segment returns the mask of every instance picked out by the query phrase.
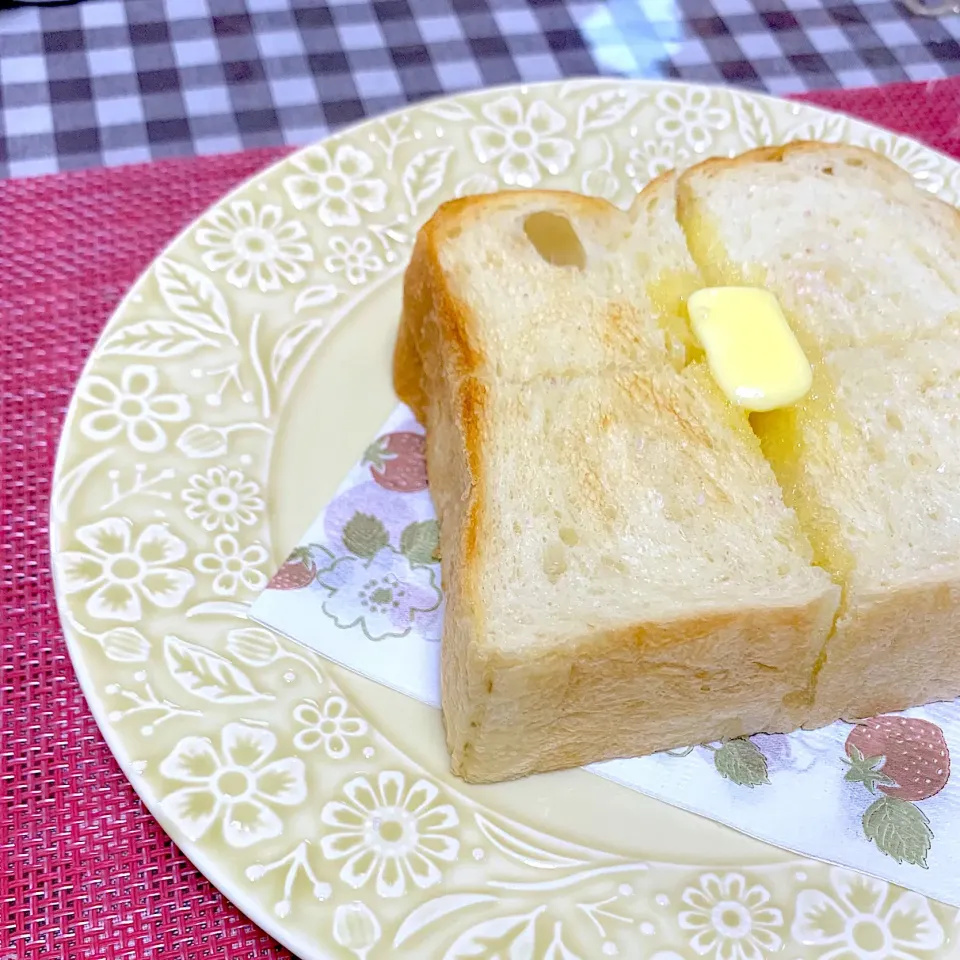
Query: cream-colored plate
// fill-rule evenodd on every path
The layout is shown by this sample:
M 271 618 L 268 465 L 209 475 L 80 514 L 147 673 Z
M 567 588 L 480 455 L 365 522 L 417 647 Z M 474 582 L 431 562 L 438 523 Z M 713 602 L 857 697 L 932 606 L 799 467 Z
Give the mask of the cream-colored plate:
M 808 107 L 731 91 L 654 83 L 591 80 L 486 91 L 418 106 L 356 127 L 280 162 L 227 197 L 172 244 L 126 297 L 95 349 L 71 404 L 57 465 L 51 526 L 58 596 L 71 656 L 96 718 L 129 779 L 178 845 L 235 904 L 301 957 L 524 958 L 677 957 L 925 957 L 944 953 L 953 939 L 953 912 L 882 883 L 793 857 L 579 771 L 475 790 L 449 778 L 437 712 L 351 674 L 244 620 L 249 604 L 393 408 L 388 362 L 398 317 L 401 275 L 417 228 L 442 199 L 509 186 L 563 188 L 602 195 L 624 206 L 643 183 L 673 165 L 801 137 L 863 142 L 895 159 L 931 189 L 955 201 L 960 185 L 959 166 L 907 139 Z

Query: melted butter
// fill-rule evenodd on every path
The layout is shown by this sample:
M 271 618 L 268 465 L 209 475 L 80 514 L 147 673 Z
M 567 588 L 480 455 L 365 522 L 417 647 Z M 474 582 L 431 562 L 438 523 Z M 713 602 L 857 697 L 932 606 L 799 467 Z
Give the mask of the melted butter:
M 811 366 L 790 327 L 776 298 L 768 291 L 754 287 L 714 287 L 696 291 L 689 299 L 688 306 L 691 325 L 704 350 L 711 374 L 731 402 L 748 411 L 769 411 L 792 405 L 806 395 L 812 384 Z

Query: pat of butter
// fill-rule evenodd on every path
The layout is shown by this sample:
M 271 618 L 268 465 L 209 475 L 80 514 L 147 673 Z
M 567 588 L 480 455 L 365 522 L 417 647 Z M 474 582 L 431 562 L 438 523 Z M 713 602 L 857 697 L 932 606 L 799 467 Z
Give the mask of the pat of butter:
M 763 289 L 748 287 L 718 287 L 698 290 L 689 297 L 688 308 L 692 327 L 705 351 L 709 367 L 717 383 L 732 402 L 749 411 L 767 411 L 794 404 L 809 391 L 812 383 L 811 367 L 788 323 L 775 296 Z

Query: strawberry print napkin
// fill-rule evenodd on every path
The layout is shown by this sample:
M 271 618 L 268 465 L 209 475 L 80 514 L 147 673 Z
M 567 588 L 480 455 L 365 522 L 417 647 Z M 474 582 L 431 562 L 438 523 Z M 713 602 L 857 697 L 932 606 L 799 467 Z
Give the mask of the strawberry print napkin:
M 855 725 L 840 723 L 819 730 L 700 745 L 643 758 L 613 761 L 588 767 L 589 771 L 794 852 L 860 870 L 960 908 L 960 772 L 951 779 L 951 754 L 960 759 L 960 700 L 874 718 Z M 253 606 L 252 618 L 354 671 L 434 706 L 439 706 L 439 657 L 443 612 L 437 523 L 427 484 L 423 431 L 408 408 L 400 405 Z

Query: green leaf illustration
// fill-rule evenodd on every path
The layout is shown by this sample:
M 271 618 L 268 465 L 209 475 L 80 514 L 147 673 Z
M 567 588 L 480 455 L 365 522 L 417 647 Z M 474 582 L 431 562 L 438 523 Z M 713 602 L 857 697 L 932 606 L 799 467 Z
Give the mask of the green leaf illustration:
M 746 739 L 734 739 L 723 744 L 714 754 L 715 767 L 721 776 L 739 785 L 751 787 L 769 783 L 766 758 L 756 745 Z
M 845 775 L 844 779 L 849 782 L 858 782 L 863 783 L 870 793 L 876 793 L 876 785 L 896 786 L 896 781 L 883 772 L 882 768 L 887 758 L 882 755 L 867 758 L 856 746 L 850 745 L 850 759 L 843 758 L 850 768 Z
M 391 459 L 388 449 L 388 441 L 384 438 L 378 438 L 366 448 L 362 462 L 365 465 L 369 465 L 377 469 L 382 469 L 387 460 Z
M 358 512 L 345 525 L 342 536 L 344 544 L 349 551 L 359 557 L 368 559 L 373 557 L 377 552 L 388 545 L 389 540 L 387 532 L 382 522 L 374 516 Z
M 429 564 L 435 562 L 439 536 L 439 526 L 436 520 L 428 520 L 420 522 L 413 522 L 404 529 L 401 535 L 400 547 L 401 551 L 411 563 L 420 564 Z
M 872 840 L 882 852 L 892 857 L 899 863 L 905 862 L 927 868 L 926 860 L 933 837 L 928 818 L 917 806 L 907 801 L 884 795 L 872 803 L 865 812 L 862 819 L 864 831 L 868 839 Z

